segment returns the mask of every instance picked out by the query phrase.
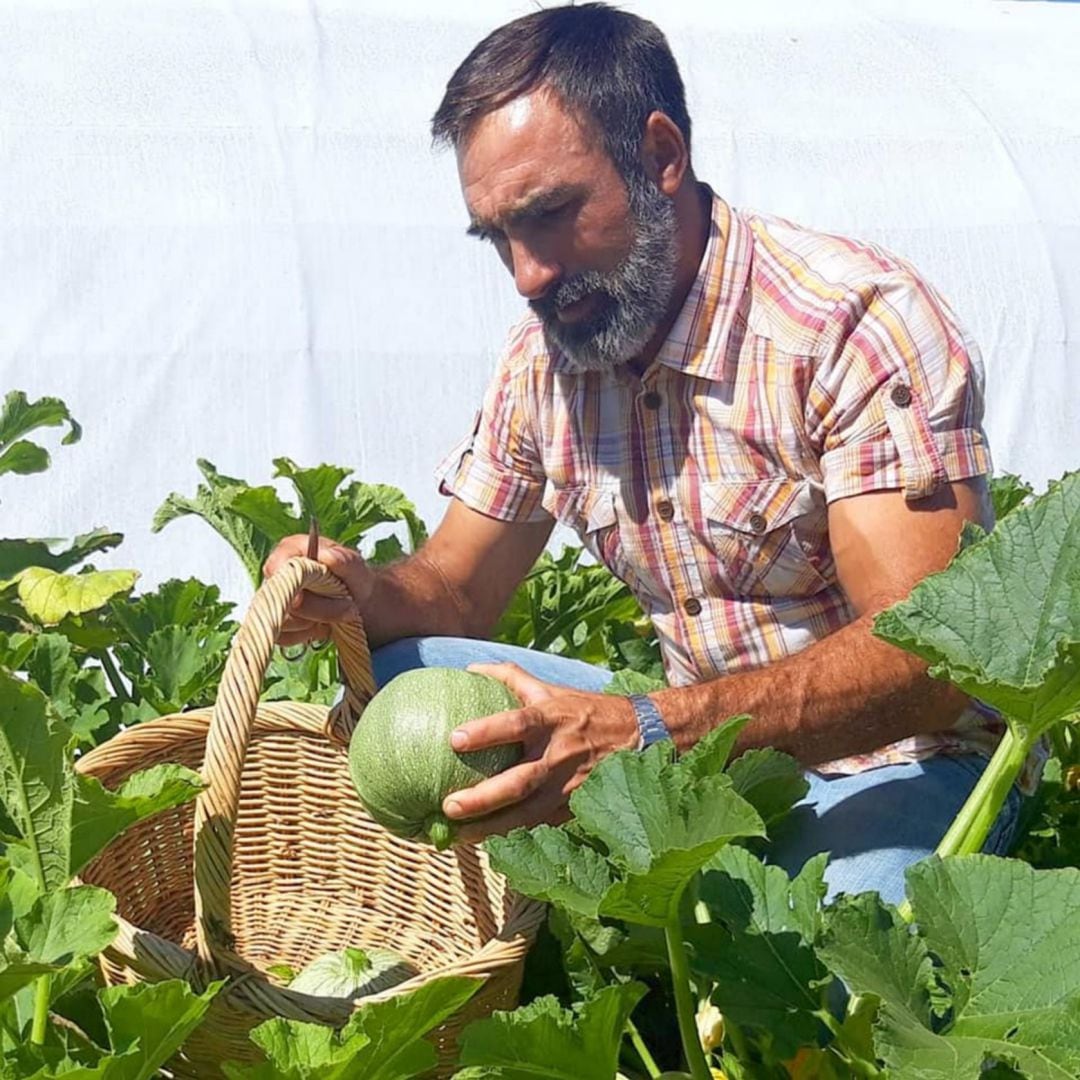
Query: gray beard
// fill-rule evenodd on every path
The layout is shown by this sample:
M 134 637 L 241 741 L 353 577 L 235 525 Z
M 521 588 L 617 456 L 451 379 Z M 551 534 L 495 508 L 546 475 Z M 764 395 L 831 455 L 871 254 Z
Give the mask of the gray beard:
M 587 271 L 564 280 L 548 295 L 530 302 L 530 307 L 539 315 L 550 342 L 564 355 L 569 369 L 577 373 L 608 370 L 635 358 L 645 348 L 668 309 L 675 287 L 678 252 L 677 220 L 673 203 L 643 176 L 627 180 L 629 208 L 634 234 L 627 257 L 611 271 Z M 557 311 L 595 292 L 600 297 L 596 313 L 578 323 L 566 324 L 558 320 Z

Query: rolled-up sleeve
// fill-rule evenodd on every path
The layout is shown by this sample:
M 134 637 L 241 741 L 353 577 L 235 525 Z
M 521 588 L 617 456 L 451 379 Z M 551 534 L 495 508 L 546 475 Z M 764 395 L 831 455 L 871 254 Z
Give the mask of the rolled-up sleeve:
M 473 430 L 454 447 L 435 470 L 440 492 L 455 497 L 484 515 L 504 521 L 539 521 L 549 516 L 540 504 L 546 482 L 543 466 L 533 433 L 528 400 L 527 362 L 512 342 L 500 362 L 474 423 Z
M 808 436 L 818 452 L 827 501 L 878 490 L 899 489 L 909 501 L 925 497 L 945 483 L 990 473 L 992 461 L 982 425 L 984 405 L 984 377 L 980 354 L 940 297 L 912 273 L 898 272 L 847 295 L 838 316 L 835 348 L 818 362 L 807 397 L 806 416 Z

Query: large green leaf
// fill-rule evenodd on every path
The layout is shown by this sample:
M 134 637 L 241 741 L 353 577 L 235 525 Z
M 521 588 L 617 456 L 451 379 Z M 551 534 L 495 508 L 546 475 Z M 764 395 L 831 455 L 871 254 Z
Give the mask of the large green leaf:
M 780 1058 L 790 1058 L 802 1047 L 817 1045 L 820 1027 L 819 1015 L 825 1008 L 822 986 L 833 980 L 812 949 L 795 931 L 730 934 L 718 925 L 698 927 L 689 937 L 694 949 L 692 970 L 712 984 L 712 1000 L 722 1014 L 746 1029 L 762 1033 L 766 1036 L 774 1054 Z
M 464 1067 L 455 1074 L 455 1080 L 580 1080 L 584 1077 L 613 1077 L 617 1069 L 620 1043 L 629 1016 L 646 991 L 637 982 L 608 986 L 572 1010 L 564 1009 L 554 997 L 542 997 L 512 1012 L 496 1012 L 491 1018 L 474 1022 L 462 1034 L 460 1062 Z
M 792 931 L 797 933 L 806 944 L 813 944 L 821 928 L 822 904 L 827 891 L 824 876 L 828 856 L 824 853 L 810 859 L 792 880 L 782 868 L 766 864 L 742 847 L 732 845 L 724 848 L 705 866 L 698 892 L 699 899 L 706 905 L 712 919 L 721 923 L 732 932 L 778 933 Z
M 767 866 L 743 848 L 729 845 L 710 861 L 699 885 L 699 899 L 705 904 L 714 923 L 690 928 L 686 933 L 692 949 L 691 968 L 713 986 L 712 999 L 723 1015 L 750 1031 L 760 1032 L 767 1040 L 773 1054 L 782 1058 L 793 1056 L 800 1047 L 817 1045 L 824 1002 L 823 989 L 833 980 L 812 949 L 821 922 L 821 903 L 825 893 L 824 870 L 827 860 L 824 855 L 811 859 L 793 881 L 780 867 Z
M 340 1032 L 318 1025 L 280 1019 L 270 1020 L 256 1028 L 251 1036 L 270 1061 L 256 1066 L 225 1064 L 226 1075 L 234 1080 L 348 1080 L 359 1077 L 369 1080 L 410 1080 L 429 1071 L 436 1063 L 435 1049 L 424 1038 L 467 1002 L 481 985 L 478 979 L 451 977 L 431 981 L 411 992 L 360 1007 Z
M 414 549 L 427 535 L 413 505 L 400 490 L 386 485 L 353 484 L 339 488 L 351 470 L 329 465 L 302 470 L 287 458 L 275 458 L 275 477 L 291 481 L 301 505 L 296 513 L 270 485 L 253 487 L 245 481 L 220 474 L 212 464 L 201 459 L 198 464 L 206 482 L 198 487 L 194 499 L 171 493 L 155 515 L 152 529 L 158 531 L 176 518 L 191 514 L 202 517 L 236 550 L 255 586 L 261 582 L 263 564 L 274 547 L 284 536 L 307 531 L 312 517 L 316 518 L 322 535 L 348 545 L 354 545 L 374 525 L 401 521 L 405 523 Z
M 994 1062 L 1006 1062 L 1030 1080 L 1065 1080 L 1080 1075 L 1080 924 L 1069 915 L 1080 906 L 1080 870 L 1036 870 L 1018 861 L 976 855 L 923 861 L 908 870 L 908 892 L 918 929 L 918 938 L 871 899 L 852 900 L 838 911 L 821 954 L 857 993 L 873 993 L 883 1001 L 874 1042 L 892 1075 L 927 1080 L 979 1075 Z M 946 1019 L 935 1020 L 929 1009 L 930 992 L 924 989 L 931 955 L 937 962 L 936 1012 Z
M 99 991 L 99 996 L 110 1043 L 108 1048 L 94 1047 L 62 1030 L 54 1031 L 55 1044 L 42 1047 L 22 1046 L 15 1057 L 16 1076 L 34 1080 L 152 1080 L 202 1020 L 223 983 L 215 982 L 202 994 L 195 994 L 183 981 L 172 980 L 159 983 L 112 987 Z
M 397 488 L 390 485 L 354 482 L 339 490 L 340 486 L 353 470 L 326 465 L 308 469 L 300 468 L 288 458 L 275 458 L 275 477 L 288 479 L 296 491 L 301 511 L 299 521 L 305 529 L 312 515 L 318 520 L 321 532 L 343 544 L 354 545 L 371 529 L 377 525 L 403 522 L 406 526 L 410 545 L 414 551 L 426 538 L 426 530 L 416 511 L 414 504 Z
M 77 795 L 72 810 L 70 869 L 72 874 L 76 874 L 117 836 L 132 824 L 166 810 L 194 800 L 205 785 L 198 773 L 178 764 L 161 764 L 134 773 L 115 791 L 107 789 L 95 778 L 80 774 L 76 775 Z
M 121 632 L 113 650 L 120 670 L 131 684 L 137 697 L 155 714 L 175 713 L 187 707 L 207 705 L 214 701 L 227 655 L 237 624 L 230 618 L 234 605 L 221 601 L 218 588 L 193 579 L 182 581 L 174 579 L 139 597 L 116 599 L 110 603 L 110 615 Z
M 73 575 L 63 574 L 41 567 L 31 567 L 18 574 L 18 594 L 27 614 L 39 624 L 54 626 L 70 615 L 81 615 L 101 608 L 112 598 L 133 588 L 138 575 L 138 571 L 124 570 L 92 572 Z
M 0 803 L 18 835 L 8 846 L 7 857 L 44 892 L 66 886 L 70 878 L 70 829 L 75 787 L 66 749 L 71 737 L 70 730 L 48 710 L 46 699 L 38 688 L 0 670 Z
M 809 784 L 799 763 L 789 755 L 771 748 L 746 751 L 727 768 L 734 790 L 750 803 L 757 811 L 768 829 L 783 819 L 808 792 Z
M 44 397 L 31 403 L 23 391 L 11 391 L 6 395 L 0 414 L 0 448 L 9 445 L 18 439 L 41 427 L 68 425 L 69 429 L 62 441 L 66 446 L 75 442 L 81 437 L 81 429 L 71 416 L 66 404 L 58 398 Z
M 67 548 L 59 548 L 63 541 L 46 539 L 0 539 L 0 581 L 11 578 L 24 569 L 35 566 L 52 570 L 59 573 L 69 570 L 93 554 L 110 550 L 122 542 L 123 534 L 98 529 L 89 533 L 76 536 Z
M 64 888 L 75 874 L 126 827 L 141 819 L 194 798 L 203 785 L 197 774 L 180 765 L 159 765 L 132 775 L 116 792 L 106 790 L 96 779 L 75 773 L 70 755 L 71 731 L 47 706 L 46 699 L 39 689 L 0 670 L 0 801 L 17 834 L 8 845 L 7 855 L 12 865 L 33 880 L 42 894 Z
M 872 892 L 853 896 L 842 896 L 825 911 L 825 930 L 817 946 L 820 957 L 856 994 L 871 994 L 889 1005 L 895 1016 L 902 1017 L 909 1025 L 929 1028 L 931 1021 L 931 1005 L 936 987 L 931 960 L 926 943 Z
M 152 522 L 152 531 L 157 532 L 176 519 L 190 515 L 200 516 L 231 546 L 240 558 L 252 582 L 256 585 L 261 581 L 262 567 L 273 546 L 268 537 L 254 526 L 247 518 L 237 513 L 232 504 L 236 496 L 250 488 L 246 481 L 221 474 L 212 463 L 199 458 L 197 464 L 206 482 L 199 485 L 194 498 L 188 498 L 177 493 L 170 494 L 156 512 Z
M 12 670 L 23 670 L 47 697 L 58 716 L 71 727 L 73 733 L 81 743 L 92 742 L 94 732 L 111 721 L 107 708 L 111 697 L 101 669 L 96 667 L 80 667 L 69 638 L 61 633 L 0 635 L 0 663 Z
M 1065 716 L 1080 712 L 1080 473 L 1073 473 L 1051 485 L 1047 492 L 1008 514 L 987 537 L 961 551 L 946 570 L 922 581 L 906 600 L 878 615 L 873 629 L 877 635 L 930 661 L 933 676 L 949 679 L 966 692 L 990 704 L 1035 734 Z
M 671 743 L 659 742 L 641 753 L 621 751 L 602 760 L 569 799 L 574 821 L 558 829 L 515 830 L 506 837 L 491 837 L 485 842 L 494 864 L 519 892 L 561 904 L 581 915 L 614 917 L 645 925 L 665 926 L 675 917 L 686 886 L 708 860 L 731 839 L 764 835 L 761 819 L 750 805 L 732 790 L 730 779 L 720 771 L 741 720 L 711 731 L 683 761 L 676 761 Z
M 572 912 L 593 918 L 599 917 L 601 903 L 614 884 L 616 871 L 597 850 L 581 841 L 564 828 L 541 825 L 529 830 L 514 830 L 505 837 L 489 837 L 484 844 L 496 869 L 508 877 L 515 890 L 525 895 L 558 905 Z
M 101 1080 L 149 1080 L 160 1075 L 158 1071 L 178 1050 L 202 1020 L 224 983 L 215 982 L 198 995 L 184 982 L 176 979 L 158 983 L 105 988 L 99 994 L 109 1032 L 113 1057 L 103 1063 L 99 1073 Z
M 15 920 L 14 929 L 19 946 L 30 959 L 49 965 L 64 966 L 80 959 L 95 956 L 111 943 L 118 930 L 114 920 L 115 898 L 106 890 L 89 886 L 79 886 L 65 889 L 40 897 L 28 914 Z
M 126 640 L 142 646 L 157 631 L 170 627 L 204 630 L 226 629 L 233 633 L 238 625 L 230 618 L 236 605 L 221 600 L 220 591 L 216 585 L 210 585 L 195 579 L 171 579 L 159 585 L 154 591 L 133 597 L 114 599 L 110 606 L 110 614 L 123 628 Z

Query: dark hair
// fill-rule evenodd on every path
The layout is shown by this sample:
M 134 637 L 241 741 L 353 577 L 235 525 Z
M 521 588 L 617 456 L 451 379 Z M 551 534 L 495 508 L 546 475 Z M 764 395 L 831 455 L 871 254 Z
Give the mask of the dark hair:
M 435 143 L 457 146 L 480 118 L 543 84 L 552 88 L 581 121 L 594 125 L 616 165 L 626 178 L 641 172 L 640 151 L 646 118 L 655 110 L 663 111 L 679 128 L 689 149 L 691 128 L 682 79 L 665 37 L 653 23 L 599 2 L 542 9 L 497 28 L 476 46 L 452 75 L 431 126 Z

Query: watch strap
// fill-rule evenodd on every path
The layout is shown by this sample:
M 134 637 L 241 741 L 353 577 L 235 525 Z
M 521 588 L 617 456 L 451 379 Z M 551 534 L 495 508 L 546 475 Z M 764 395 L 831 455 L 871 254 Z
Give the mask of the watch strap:
M 639 741 L 638 750 L 642 750 L 656 742 L 666 739 L 670 739 L 671 735 L 655 703 L 646 694 L 634 694 L 627 697 L 633 707 L 639 730 Z

